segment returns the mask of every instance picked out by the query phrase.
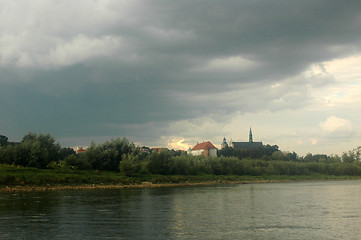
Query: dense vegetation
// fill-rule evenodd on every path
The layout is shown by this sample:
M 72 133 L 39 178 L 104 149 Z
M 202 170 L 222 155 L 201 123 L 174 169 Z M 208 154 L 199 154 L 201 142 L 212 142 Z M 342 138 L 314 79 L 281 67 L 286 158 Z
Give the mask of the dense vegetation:
M 129 178 L 135 176 L 139 178 L 146 176 L 169 176 L 174 175 L 178 176 L 225 175 L 249 176 L 292 175 L 298 175 L 309 176 L 317 174 L 341 176 L 339 175 L 361 176 L 360 147 L 344 153 L 341 157 L 337 156 L 329 156 L 322 154 L 313 155 L 309 154 L 301 158 L 295 153 L 284 153 L 278 150 L 277 146 L 266 145 L 264 148 L 244 151 L 227 148 L 220 150 L 218 157 L 193 156 L 166 149 L 159 152 L 148 153 L 140 151 L 140 149 L 126 139 L 114 139 L 101 144 L 92 143 L 86 152 L 76 154 L 71 148 L 63 148 L 49 135 L 30 133 L 23 137 L 22 141 L 18 143 L 9 142 L 7 137 L 0 135 L 0 163 L 4 166 L 11 166 L 29 167 L 35 169 L 48 169 L 41 172 L 45 175 L 44 180 L 52 172 L 71 174 L 77 173 L 78 183 L 98 182 L 96 176 L 89 177 L 79 174 L 84 170 L 92 171 L 97 173 L 110 172 L 116 173 L 120 177 L 110 181 L 117 182 L 126 181 L 121 176 Z M 16 176 L 5 175 L 0 178 L 0 184 L 16 181 Z M 72 181 L 69 175 L 64 175 L 63 182 Z M 34 174 L 38 171 L 33 170 Z
M 358 176 L 339 176 L 319 174 L 305 175 L 261 175 L 257 176 L 243 175 L 208 175 L 204 174 L 198 175 L 156 175 L 152 174 L 138 175 L 134 177 L 124 176 L 116 172 L 108 171 L 86 170 L 58 169 L 43 169 L 5 165 L 0 165 L 0 191 L 12 191 L 14 186 L 25 187 L 26 190 L 31 190 L 35 187 L 43 187 L 37 190 L 52 188 L 59 186 L 68 186 L 76 188 L 78 186 L 89 186 L 89 188 L 100 186 L 115 185 L 132 185 L 137 184 L 145 186 L 150 183 L 156 184 L 173 183 L 185 183 L 189 184 L 200 183 L 205 184 L 209 183 L 250 182 L 276 182 L 314 180 L 327 180 L 360 179 Z

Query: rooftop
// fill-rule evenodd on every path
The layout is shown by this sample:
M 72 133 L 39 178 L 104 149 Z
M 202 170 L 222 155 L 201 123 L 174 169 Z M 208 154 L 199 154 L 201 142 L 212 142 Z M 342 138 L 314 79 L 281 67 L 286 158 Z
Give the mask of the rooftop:
M 209 141 L 201 143 L 200 143 L 193 147 L 192 150 L 207 149 L 216 149 L 216 147 Z

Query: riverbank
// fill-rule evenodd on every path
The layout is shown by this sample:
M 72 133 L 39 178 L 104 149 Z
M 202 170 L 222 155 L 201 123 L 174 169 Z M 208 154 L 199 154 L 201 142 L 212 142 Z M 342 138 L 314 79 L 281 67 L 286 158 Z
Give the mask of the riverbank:
M 112 189 L 156 187 L 191 186 L 205 185 L 226 184 L 268 183 L 277 182 L 312 181 L 339 180 L 344 180 L 361 179 L 361 176 L 333 176 L 317 174 L 297 176 L 281 175 L 242 176 L 230 175 L 139 175 L 130 177 L 114 172 L 87 170 L 78 171 L 76 170 L 64 170 L 44 169 L 28 168 L 5 165 L 0 165 L 0 192 L 33 191 L 75 190 L 96 189 Z
M 137 188 L 146 188 L 165 187 L 188 186 L 214 185 L 219 184 L 239 184 L 252 183 L 250 182 L 243 182 L 230 181 L 226 182 L 196 182 L 192 183 L 188 182 L 182 183 L 158 183 L 144 182 L 140 184 L 132 184 L 128 185 L 118 184 L 112 184 L 102 185 L 98 184 L 76 185 L 68 186 L 64 185 L 54 186 L 6 186 L 0 187 L 0 192 L 14 192 L 23 191 L 27 192 L 32 191 L 47 191 L 70 190 L 81 190 L 104 189 L 114 189 Z
M 147 188 L 170 187 L 193 186 L 201 186 L 227 184 L 248 184 L 271 183 L 303 182 L 308 181 L 319 181 L 342 180 L 361 180 L 361 177 L 355 176 L 320 176 L 316 177 L 304 176 L 267 176 L 269 177 L 261 176 L 202 176 L 209 179 L 213 177 L 219 180 L 198 181 L 200 176 L 187 176 L 188 181 L 172 182 L 146 182 L 125 184 L 119 183 L 111 183 L 103 184 L 105 183 L 87 184 L 72 184 L 52 185 L 48 184 L 44 185 L 0 185 L 0 192 L 19 192 L 42 191 L 50 191 L 73 190 L 84 190 L 107 189 L 116 189 L 139 188 Z

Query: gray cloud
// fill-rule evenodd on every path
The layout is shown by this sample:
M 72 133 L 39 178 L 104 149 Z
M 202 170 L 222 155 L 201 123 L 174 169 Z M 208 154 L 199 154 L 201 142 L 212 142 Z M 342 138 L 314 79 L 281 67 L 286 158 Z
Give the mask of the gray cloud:
M 361 7 L 358 1 L 231 1 L 224 2 L 210 1 L 183 1 L 179 2 L 159 1 L 110 1 L 106 4 L 86 1 L 73 2 L 65 1 L 57 3 L 41 1 L 30 3 L 21 2 L 1 3 L 6 10 L 0 16 L 8 21 L 0 22 L 0 107 L 3 113 L 0 121 L 1 133 L 18 138 L 28 131 L 49 132 L 60 138 L 124 135 L 147 139 L 174 134 L 165 128 L 174 121 L 191 119 L 206 115 L 220 116 L 237 111 L 243 112 L 272 111 L 301 108 L 313 101 L 308 89 L 328 85 L 333 78 L 303 78 L 299 75 L 312 64 L 360 52 Z

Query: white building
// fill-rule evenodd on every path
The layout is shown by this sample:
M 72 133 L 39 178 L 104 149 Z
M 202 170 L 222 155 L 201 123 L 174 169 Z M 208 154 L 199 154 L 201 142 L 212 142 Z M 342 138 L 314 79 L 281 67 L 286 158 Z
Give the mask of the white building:
M 78 146 L 71 148 L 77 153 L 75 154 L 81 153 L 87 151 L 88 147 L 86 146 Z
M 197 156 L 198 155 L 203 155 L 207 157 L 213 157 L 217 156 L 217 148 L 209 141 L 201 143 L 200 143 L 195 146 L 191 149 L 188 150 L 187 153 L 190 154 Z

